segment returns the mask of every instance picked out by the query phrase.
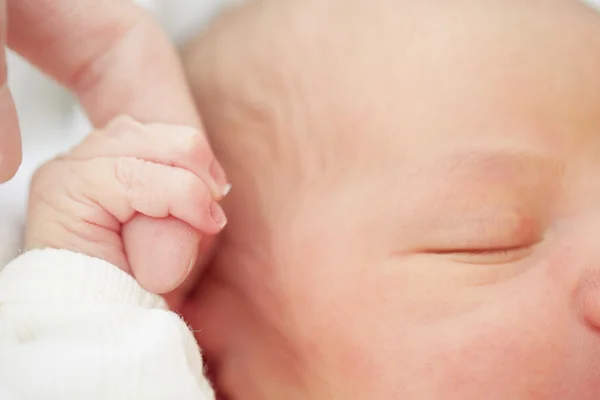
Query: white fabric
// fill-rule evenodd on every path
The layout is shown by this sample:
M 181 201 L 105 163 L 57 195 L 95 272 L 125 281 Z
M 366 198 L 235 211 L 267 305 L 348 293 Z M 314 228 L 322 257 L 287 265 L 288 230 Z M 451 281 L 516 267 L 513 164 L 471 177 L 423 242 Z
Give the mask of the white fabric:
M 101 399 L 122 400 L 151 399 L 205 400 L 214 399 L 214 394 L 202 371 L 202 359 L 193 335 L 180 317 L 169 311 L 161 298 L 144 291 L 133 278 L 107 262 L 63 250 L 38 250 L 21 255 L 0 273 L 0 399 L 30 400 L 90 400 Z

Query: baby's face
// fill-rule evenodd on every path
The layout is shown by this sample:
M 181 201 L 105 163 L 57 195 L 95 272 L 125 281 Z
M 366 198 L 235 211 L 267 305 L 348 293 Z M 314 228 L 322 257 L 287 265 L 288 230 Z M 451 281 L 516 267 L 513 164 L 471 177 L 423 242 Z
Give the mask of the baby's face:
M 371 400 L 427 399 L 446 400 L 599 399 L 600 390 L 600 18 L 570 1 L 363 1 L 261 1 L 225 17 L 191 48 L 186 58 L 193 89 L 216 151 L 235 188 L 224 204 L 230 220 L 209 271 L 184 310 L 208 359 L 218 387 L 228 398 L 246 400 L 344 399 Z

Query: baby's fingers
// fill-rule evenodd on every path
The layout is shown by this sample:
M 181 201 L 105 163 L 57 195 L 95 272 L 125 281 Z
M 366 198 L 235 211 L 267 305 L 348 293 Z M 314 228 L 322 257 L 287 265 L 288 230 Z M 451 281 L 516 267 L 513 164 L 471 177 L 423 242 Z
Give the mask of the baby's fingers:
M 84 196 L 98 204 L 122 224 L 129 221 L 137 212 L 154 218 L 174 217 L 207 234 L 217 234 L 226 224 L 225 214 L 217 202 L 213 200 L 213 196 L 203 180 L 188 170 L 159 164 L 130 157 L 106 158 L 97 157 L 87 161 L 71 161 L 84 183 Z
M 219 199 L 227 194 L 230 188 L 225 174 L 221 166 L 215 159 L 205 135 L 191 127 L 166 124 L 142 124 L 129 117 L 121 116 L 112 121 L 103 129 L 91 133 L 82 145 L 76 147 L 69 154 L 70 159 L 84 160 L 99 157 L 131 157 L 171 166 L 182 168 L 192 172 L 205 181 L 214 198 Z

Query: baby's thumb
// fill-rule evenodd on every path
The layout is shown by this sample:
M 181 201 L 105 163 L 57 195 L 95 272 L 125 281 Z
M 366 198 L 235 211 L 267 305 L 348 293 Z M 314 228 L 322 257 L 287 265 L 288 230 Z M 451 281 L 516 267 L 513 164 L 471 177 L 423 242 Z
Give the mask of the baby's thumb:
M 143 215 L 137 215 L 123 227 L 122 235 L 126 253 L 132 273 L 143 288 L 153 293 L 162 294 L 169 292 L 180 286 L 189 274 L 197 258 L 200 240 L 200 233 L 190 226 L 172 217 L 160 219 L 151 218 Z

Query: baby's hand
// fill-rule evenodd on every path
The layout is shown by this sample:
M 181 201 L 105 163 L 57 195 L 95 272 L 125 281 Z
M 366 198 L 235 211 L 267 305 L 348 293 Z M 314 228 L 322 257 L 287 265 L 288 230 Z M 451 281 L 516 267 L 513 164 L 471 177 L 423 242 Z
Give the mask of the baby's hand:
M 67 249 L 109 261 L 127 272 L 131 271 L 121 236 L 121 227 L 137 213 L 156 218 L 171 216 L 183 221 L 204 234 L 215 235 L 226 225 L 226 217 L 217 202 L 224 195 L 208 172 L 199 167 L 197 161 L 208 149 L 200 133 L 188 127 L 160 124 L 140 124 L 127 117 L 121 117 L 111 122 L 105 129 L 92 132 L 84 142 L 65 155 L 43 166 L 34 176 L 31 191 L 25 241 L 26 249 L 43 248 Z

